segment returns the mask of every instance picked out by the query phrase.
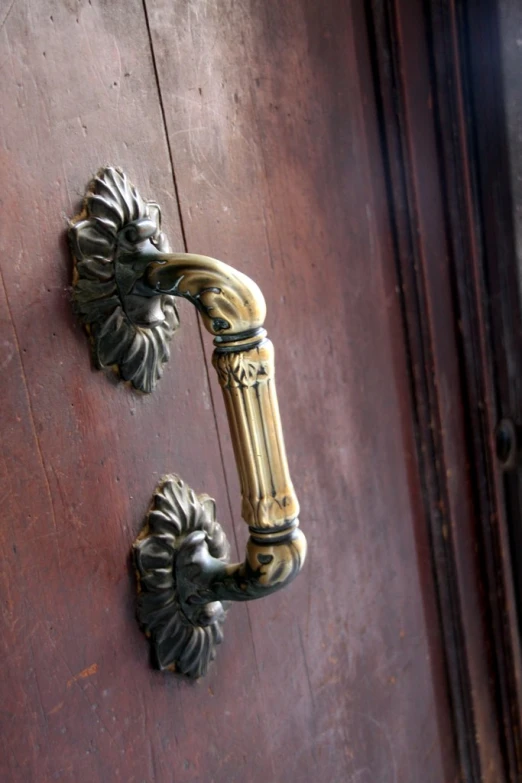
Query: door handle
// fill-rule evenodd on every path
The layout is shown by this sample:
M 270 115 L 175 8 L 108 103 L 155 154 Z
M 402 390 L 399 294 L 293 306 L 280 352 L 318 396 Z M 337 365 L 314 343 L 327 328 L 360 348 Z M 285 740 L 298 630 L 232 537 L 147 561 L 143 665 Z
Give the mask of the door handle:
M 215 516 L 214 500 L 205 495 L 197 495 L 176 475 L 166 475 L 157 486 L 143 527 L 133 546 L 138 583 L 137 618 L 151 642 L 159 668 L 176 671 L 194 678 L 204 675 L 222 637 L 222 629 L 229 602 L 259 598 L 287 586 L 299 572 L 306 557 L 306 540 L 298 525 L 299 504 L 289 474 L 276 393 L 274 370 L 274 348 L 263 327 L 266 311 L 265 301 L 258 285 L 244 274 L 222 262 L 206 256 L 171 252 L 161 228 L 160 206 L 144 200 L 122 171 L 108 166 L 100 170 L 87 190 L 82 211 L 70 224 L 69 235 L 74 261 L 73 296 L 75 310 L 89 332 L 95 364 L 99 368 L 111 367 L 137 390 L 147 393 L 154 389 L 169 355 L 168 345 L 179 324 L 173 297 L 184 297 L 196 306 L 208 331 L 214 336 L 213 362 L 223 394 L 242 494 L 242 516 L 250 531 L 244 563 L 229 564 L 227 539 Z

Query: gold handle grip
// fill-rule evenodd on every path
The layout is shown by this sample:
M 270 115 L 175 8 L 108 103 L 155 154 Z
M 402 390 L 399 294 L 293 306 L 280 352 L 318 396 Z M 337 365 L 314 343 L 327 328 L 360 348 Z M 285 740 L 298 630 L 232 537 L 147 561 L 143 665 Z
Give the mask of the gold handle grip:
M 69 234 L 75 262 L 74 289 L 75 308 L 88 330 L 97 367 L 112 367 L 139 391 L 152 392 L 168 356 L 168 343 L 179 325 L 173 297 L 184 297 L 196 306 L 208 331 L 214 336 L 213 362 L 222 389 L 241 487 L 242 515 L 250 530 L 245 561 L 229 565 L 227 540 L 215 517 L 214 502 L 207 496 L 198 496 L 175 474 L 164 477 L 156 489 L 143 528 L 134 545 L 139 594 L 138 617 L 153 646 L 159 667 L 197 677 L 204 674 L 222 637 L 222 627 L 229 601 L 248 600 L 269 594 L 287 585 L 298 574 L 306 557 L 306 540 L 298 526 L 299 506 L 289 474 L 275 386 L 274 349 L 263 327 L 267 306 L 257 283 L 221 261 L 205 256 L 172 253 L 160 226 L 160 209 L 156 204 L 144 201 L 122 172 L 111 167 L 100 170 L 88 189 L 82 213 L 71 223 Z
M 174 293 L 196 303 L 208 331 L 216 337 L 213 361 L 223 393 L 242 492 L 242 516 L 249 526 L 261 530 L 284 527 L 297 519 L 299 507 L 289 474 L 275 386 L 274 348 L 263 327 L 266 310 L 265 300 L 257 284 L 245 275 L 224 263 L 208 257 L 188 254 L 159 254 L 146 270 L 145 279 L 154 292 Z
M 288 526 L 298 517 L 299 504 L 290 478 L 281 425 L 275 383 L 274 348 L 271 340 L 264 338 L 260 343 L 240 352 L 223 352 L 219 347 L 214 351 L 213 361 L 222 388 L 240 481 L 242 497 L 242 516 L 249 526 L 260 531 Z
M 214 336 L 215 350 L 212 358 L 223 394 L 242 494 L 242 515 L 251 532 L 245 563 L 227 567 L 225 580 L 215 578 L 215 565 L 211 570 L 213 596 L 223 600 L 246 600 L 270 593 L 289 583 L 300 572 L 306 553 L 306 539 L 298 529 L 299 504 L 289 474 L 275 385 L 274 348 L 263 327 L 266 308 L 262 293 L 254 281 L 221 261 L 199 255 L 153 253 L 143 279 L 134 288 L 143 293 L 147 286 L 157 294 L 175 294 L 194 302 L 202 314 L 205 326 Z M 207 557 L 200 552 L 192 556 L 202 563 Z

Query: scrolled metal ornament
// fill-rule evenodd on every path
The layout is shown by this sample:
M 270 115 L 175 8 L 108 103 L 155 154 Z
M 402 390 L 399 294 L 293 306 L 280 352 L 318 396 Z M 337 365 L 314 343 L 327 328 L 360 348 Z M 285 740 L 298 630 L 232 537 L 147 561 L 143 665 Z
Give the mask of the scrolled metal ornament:
M 289 584 L 301 570 L 306 556 L 306 540 L 299 528 L 299 505 L 289 474 L 275 386 L 274 348 L 263 327 L 267 306 L 258 285 L 244 274 L 217 259 L 199 255 L 171 253 L 160 227 L 160 209 L 154 202 L 145 202 L 120 170 L 108 168 L 100 170 L 87 192 L 83 213 L 71 222 L 70 235 L 75 264 L 74 299 L 76 310 L 89 330 L 97 367 L 112 366 L 139 391 L 150 392 L 159 378 L 168 355 L 168 342 L 179 325 L 172 298 L 184 297 L 198 309 L 207 330 L 214 336 L 213 362 L 222 389 L 241 486 L 242 515 L 250 530 L 245 560 L 237 564 L 228 564 L 228 547 L 224 533 L 214 517 L 214 503 L 208 496 L 198 496 L 176 476 L 166 476 L 158 485 L 143 528 L 133 547 L 138 580 L 138 620 L 151 642 L 158 666 L 196 678 L 204 675 L 222 637 L 222 628 L 229 602 L 250 600 L 271 594 Z
M 125 263 L 125 251 L 149 244 L 160 252 L 170 252 L 169 244 L 160 227 L 161 213 L 157 204 L 144 201 L 122 171 L 109 167 L 99 171 L 91 183 L 85 197 L 82 212 L 70 222 L 69 236 L 74 262 L 73 299 L 75 311 L 85 326 L 91 339 L 94 363 L 98 369 L 113 368 L 123 380 L 130 382 L 136 390 L 148 393 L 154 389 L 169 358 L 169 343 L 179 324 L 173 296 L 169 295 L 148 299 L 133 295 L 134 267 L 130 279 Z
M 178 476 L 170 475 L 162 479 L 155 490 L 143 529 L 134 544 L 134 559 L 138 582 L 137 614 L 139 622 L 152 644 L 158 669 L 175 671 L 196 678 L 206 673 L 209 663 L 214 659 L 216 646 L 223 638 L 222 629 L 226 614 L 226 606 L 218 601 L 193 606 L 190 602 L 191 595 L 183 583 L 184 565 L 196 542 L 204 539 L 210 555 L 218 561 L 227 562 L 230 547 L 221 526 L 215 520 L 215 503 L 207 496 L 197 496 Z

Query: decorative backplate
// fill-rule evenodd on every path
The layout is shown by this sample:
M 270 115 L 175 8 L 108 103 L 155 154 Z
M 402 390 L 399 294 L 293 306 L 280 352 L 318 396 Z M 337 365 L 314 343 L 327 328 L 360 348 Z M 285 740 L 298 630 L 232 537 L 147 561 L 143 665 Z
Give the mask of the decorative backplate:
M 97 367 L 113 367 L 139 391 L 152 391 L 168 358 L 168 343 L 178 325 L 174 296 L 185 298 L 198 309 L 204 326 L 214 337 L 213 363 L 221 385 L 240 480 L 243 518 L 250 530 L 244 562 L 228 563 L 228 543 L 215 518 L 214 502 L 207 496 L 198 496 L 175 475 L 166 476 L 157 487 L 143 529 L 134 546 L 138 585 L 138 620 L 149 637 L 159 668 L 171 670 L 196 678 L 204 675 L 222 637 L 222 629 L 229 601 L 246 601 L 269 595 L 289 585 L 302 569 L 306 555 L 306 540 L 299 528 L 299 505 L 289 473 L 275 386 L 274 348 L 264 328 L 266 304 L 259 286 L 242 272 L 214 258 L 197 254 L 171 253 L 161 231 L 159 206 L 143 200 L 121 171 L 113 168 L 102 168 L 89 187 L 82 212 L 70 225 L 70 237 L 75 259 L 74 302 L 77 311 L 89 331 Z
M 169 357 L 169 342 L 179 325 L 173 296 L 165 294 L 151 298 L 136 296 L 132 290 L 135 269 L 126 269 L 126 260 L 130 258 L 129 251 L 146 246 L 151 246 L 161 252 L 169 252 L 170 248 L 161 228 L 161 216 L 159 206 L 142 198 L 123 172 L 111 166 L 100 170 L 89 186 L 81 213 L 70 223 L 69 236 L 75 263 L 73 294 L 75 310 L 86 327 L 91 339 L 94 362 L 98 368 L 112 367 L 126 381 L 139 391 L 151 393 L 162 374 L 163 366 Z
M 163 670 L 175 671 L 193 678 L 203 677 L 215 655 L 216 645 L 222 642 L 222 629 L 226 614 L 226 605 L 219 601 L 200 603 L 185 610 L 178 586 L 180 570 L 187 569 L 186 561 L 190 560 L 192 551 L 204 539 L 210 555 L 223 563 L 227 563 L 229 551 L 228 542 L 220 525 L 216 522 L 214 501 L 206 495 L 197 496 L 178 476 L 170 475 L 163 478 L 157 486 L 143 528 L 134 545 L 134 554 L 138 583 L 138 621 L 151 641 L 158 667 Z M 188 566 L 196 571 L 198 566 Z

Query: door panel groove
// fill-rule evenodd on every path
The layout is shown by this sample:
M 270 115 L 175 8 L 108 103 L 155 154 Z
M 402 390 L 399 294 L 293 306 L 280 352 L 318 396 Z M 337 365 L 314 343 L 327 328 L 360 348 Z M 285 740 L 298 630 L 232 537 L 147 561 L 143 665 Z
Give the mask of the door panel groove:
M 455 370 L 463 353 L 454 309 L 462 288 L 477 296 L 465 273 L 448 285 L 444 230 L 437 207 L 450 188 L 440 175 L 446 143 L 429 147 L 437 104 L 429 102 L 429 88 L 440 72 L 426 71 L 426 13 L 452 18 L 452 4 L 390 0 L 383 12 L 401 9 L 400 85 L 387 59 L 388 34 L 368 45 L 376 9 L 338 0 L 267 3 L 262 0 L 131 0 L 127 2 L 20 0 L 9 7 L 0 36 L 5 111 L 0 121 L 2 228 L 0 261 L 9 311 L 2 305 L 2 352 L 0 570 L 1 741 L 0 778 L 7 783 L 103 783 L 108 780 L 132 783 L 282 783 L 286 781 L 440 783 L 457 780 L 458 751 L 453 740 L 456 706 L 448 682 L 433 563 L 440 553 L 428 534 L 427 507 L 455 562 L 444 578 L 457 580 L 441 610 L 455 626 L 454 611 L 466 621 L 465 647 L 474 651 L 470 701 L 489 687 L 482 665 L 480 589 L 472 589 L 475 555 L 466 450 L 460 437 L 469 423 L 463 379 Z M 145 198 L 159 202 L 171 246 L 220 258 L 257 280 L 268 302 L 267 329 L 276 346 L 278 394 L 290 470 L 301 505 L 300 521 L 309 543 L 309 558 L 299 578 L 284 592 L 230 609 L 223 642 L 205 680 L 191 684 L 153 669 L 135 614 L 135 576 L 129 554 L 157 481 L 171 470 L 216 498 L 218 511 L 230 518 L 238 551 L 247 534 L 240 513 L 240 489 L 225 412 L 197 312 L 180 300 L 181 329 L 171 344 L 171 358 L 153 395 L 138 395 L 89 365 L 87 337 L 71 313 L 71 260 L 65 237 L 67 218 L 77 213 L 89 178 L 104 165 L 120 166 Z M 480 722 L 479 761 L 496 760 L 494 717 Z M 420 479 L 419 452 L 424 446 L 439 483 Z M 396 148 L 387 132 L 405 118 L 413 118 Z M 380 89 L 397 99 L 400 117 L 380 106 Z M 415 256 L 393 236 L 404 230 L 418 251 Z M 472 350 L 468 357 L 479 365 L 488 357 Z M 467 777 L 482 773 L 470 762 Z

